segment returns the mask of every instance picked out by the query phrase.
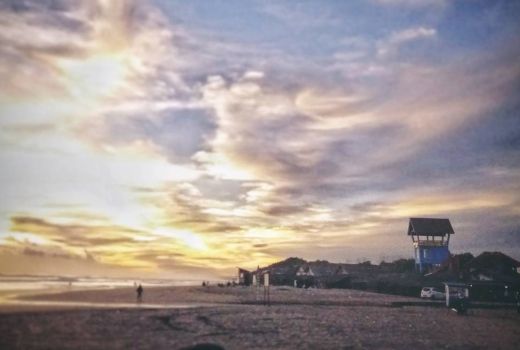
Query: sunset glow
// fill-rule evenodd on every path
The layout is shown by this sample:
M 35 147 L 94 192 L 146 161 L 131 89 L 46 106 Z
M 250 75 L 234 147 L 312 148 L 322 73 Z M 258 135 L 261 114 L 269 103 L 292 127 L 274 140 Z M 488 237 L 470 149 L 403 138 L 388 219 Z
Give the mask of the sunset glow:
M 520 6 L 514 1 L 479 2 L 362 0 L 345 2 L 235 1 L 109 1 L 78 0 L 49 2 L 29 1 L 0 3 L 0 190 L 0 273 L 187 278 L 233 275 L 236 265 L 252 268 L 292 256 L 341 262 L 411 257 L 412 251 L 405 233 L 409 216 L 449 217 L 456 232 L 452 242 L 453 252 L 499 250 L 520 260 L 520 131 L 518 86 L 520 79 Z

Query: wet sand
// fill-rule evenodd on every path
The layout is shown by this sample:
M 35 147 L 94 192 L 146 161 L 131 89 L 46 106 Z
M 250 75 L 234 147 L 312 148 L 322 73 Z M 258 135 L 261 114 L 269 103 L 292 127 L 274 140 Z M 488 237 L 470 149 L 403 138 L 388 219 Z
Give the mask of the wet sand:
M 271 293 L 272 306 L 257 305 L 262 299 L 262 290 L 257 294 L 255 289 L 239 287 L 230 288 L 170 287 L 166 288 L 149 288 L 145 290 L 143 304 L 134 308 L 119 307 L 100 309 L 95 304 L 128 303 L 135 306 L 135 293 L 133 288 L 96 291 L 82 291 L 59 294 L 31 296 L 31 300 L 49 300 L 59 304 L 36 307 L 27 305 L 0 306 L 0 349 L 52 348 L 115 349 L 137 348 L 178 349 L 200 343 L 216 343 L 227 349 L 269 349 L 273 348 L 292 349 L 396 349 L 407 348 L 430 349 L 516 349 L 520 343 L 520 315 L 514 310 L 472 309 L 467 316 L 459 316 L 444 307 L 413 306 L 395 307 L 397 302 L 417 301 L 417 299 L 348 290 L 307 290 L 288 288 L 272 288 Z M 69 304 L 77 301 L 91 305 L 85 306 Z M 186 304 L 191 308 L 174 308 L 180 304 Z M 59 306 L 62 301 L 68 302 L 68 306 Z

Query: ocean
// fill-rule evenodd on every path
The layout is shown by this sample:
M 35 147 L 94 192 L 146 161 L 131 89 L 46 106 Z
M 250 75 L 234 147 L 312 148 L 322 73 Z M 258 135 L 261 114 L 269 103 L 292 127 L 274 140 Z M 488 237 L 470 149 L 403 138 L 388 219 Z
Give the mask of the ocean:
M 133 279 L 111 278 L 83 277 L 78 277 L 74 278 L 70 277 L 54 276 L 5 276 L 0 276 L 0 292 L 17 291 L 57 291 L 92 289 L 106 289 L 122 287 L 132 287 L 137 284 L 141 284 L 145 287 L 164 286 L 181 286 L 200 285 L 201 280 L 182 280 L 160 279 Z

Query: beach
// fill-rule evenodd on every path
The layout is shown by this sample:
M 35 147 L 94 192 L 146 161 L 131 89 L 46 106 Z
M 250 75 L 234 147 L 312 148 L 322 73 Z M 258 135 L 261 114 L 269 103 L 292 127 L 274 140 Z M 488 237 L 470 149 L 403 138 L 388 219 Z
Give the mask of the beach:
M 136 303 L 134 288 L 79 291 L 23 296 L 30 304 L 5 304 L 0 307 L 0 349 L 67 349 L 71 348 L 140 349 L 154 348 L 163 349 L 183 349 L 202 343 L 218 344 L 225 349 L 392 349 L 402 348 L 439 349 L 516 349 L 520 341 L 520 315 L 513 309 L 471 309 L 467 315 L 460 316 L 438 303 L 423 305 L 418 299 L 350 290 L 300 289 L 285 287 L 271 287 L 271 306 L 262 305 L 263 290 L 246 287 L 212 287 L 161 287 L 145 289 L 142 304 Z

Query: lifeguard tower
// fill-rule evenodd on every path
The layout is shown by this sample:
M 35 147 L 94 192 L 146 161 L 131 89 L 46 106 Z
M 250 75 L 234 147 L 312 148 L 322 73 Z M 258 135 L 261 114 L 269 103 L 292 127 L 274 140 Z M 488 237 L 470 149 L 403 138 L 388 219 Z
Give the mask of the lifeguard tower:
M 416 270 L 422 273 L 430 271 L 439 266 L 450 257 L 449 246 L 450 235 L 455 234 L 449 219 L 429 218 L 409 218 L 408 236 L 412 237 L 415 255 L 415 262 Z

